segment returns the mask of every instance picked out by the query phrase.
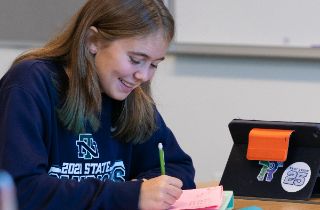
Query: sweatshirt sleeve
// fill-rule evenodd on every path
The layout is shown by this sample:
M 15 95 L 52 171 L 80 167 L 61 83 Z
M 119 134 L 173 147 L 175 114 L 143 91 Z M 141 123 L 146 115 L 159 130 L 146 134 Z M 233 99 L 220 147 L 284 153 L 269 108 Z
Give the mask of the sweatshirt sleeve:
M 153 136 L 149 140 L 142 144 L 139 144 L 134 147 L 133 153 L 132 176 L 133 178 L 142 179 L 144 178 L 149 179 L 155 177 L 160 176 L 160 163 L 159 158 L 158 143 L 160 142 L 163 144 L 166 174 L 180 179 L 183 183 L 183 189 L 191 189 L 195 188 L 194 178 L 195 174 L 195 170 L 192 161 L 191 157 L 182 150 L 172 132 L 166 125 L 158 111 L 156 111 L 157 117 L 157 123 L 158 129 Z
M 104 182 L 97 179 L 87 179 L 80 182 L 70 179 L 58 179 L 48 175 L 48 150 L 50 142 L 44 140 L 47 130 L 44 125 L 46 125 L 47 115 L 42 107 L 41 100 L 36 100 L 31 93 L 18 86 L 12 85 L 12 86 L 0 89 L 0 168 L 9 172 L 13 177 L 16 185 L 19 205 L 19 210 L 35 210 L 72 209 L 129 209 L 137 209 L 140 191 L 141 181 L 118 182 L 106 181 Z

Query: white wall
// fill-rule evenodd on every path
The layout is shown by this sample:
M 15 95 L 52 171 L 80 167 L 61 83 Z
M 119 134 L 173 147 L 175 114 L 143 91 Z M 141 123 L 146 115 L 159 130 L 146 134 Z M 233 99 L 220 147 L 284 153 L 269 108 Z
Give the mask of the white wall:
M 320 61 L 288 60 L 220 57 L 182 56 L 168 55 L 165 61 L 159 65 L 153 84 L 153 92 L 159 109 L 168 125 L 172 129 L 181 145 L 193 158 L 196 169 L 196 181 L 208 181 L 220 179 L 233 143 L 227 127 L 229 122 L 234 118 L 269 120 L 308 121 L 316 122 L 320 121 Z M 4 74 L 12 59 L 23 50 L 5 49 L 0 49 L 0 75 Z
M 176 23 L 176 41 L 183 43 L 196 43 L 232 45 L 276 46 L 281 47 L 305 47 L 318 46 L 320 43 L 319 34 L 320 36 L 320 29 L 318 26 L 318 21 L 320 17 L 318 10 L 320 6 L 319 1 L 309 0 L 304 0 L 303 3 L 299 0 L 270 0 L 266 1 L 246 0 L 237 1 L 231 0 L 203 0 L 199 1 L 189 0 L 178 1 L 174 1 L 174 11 Z
M 23 52 L 23 49 L 4 48 L 0 48 L 0 77 L 2 77 L 3 76 L 10 66 L 12 62 L 16 56 Z
M 221 177 L 233 143 L 227 125 L 234 118 L 266 120 L 301 121 L 309 121 L 316 122 L 320 121 L 320 62 L 297 60 L 286 60 L 243 58 L 235 58 L 188 56 L 169 56 L 159 68 L 154 83 L 154 91 L 159 109 L 162 113 L 167 123 L 175 133 L 182 146 L 193 158 L 196 169 L 196 181 L 205 181 L 216 180 Z

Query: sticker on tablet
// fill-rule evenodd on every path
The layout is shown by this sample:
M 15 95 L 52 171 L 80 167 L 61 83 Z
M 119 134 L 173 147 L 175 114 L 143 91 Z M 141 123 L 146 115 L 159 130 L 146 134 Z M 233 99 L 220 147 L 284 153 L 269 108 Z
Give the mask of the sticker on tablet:
M 278 168 L 283 167 L 283 162 L 269 161 L 259 161 L 259 165 L 262 165 L 262 167 L 257 177 L 258 181 L 262 181 L 271 182 L 273 179 L 274 175 L 278 169 Z
M 295 192 L 299 191 L 305 187 L 308 183 L 310 179 L 311 175 L 311 170 L 308 164 L 307 164 L 303 162 L 296 162 L 287 167 L 282 176 L 281 180 L 281 184 L 283 189 L 288 192 Z

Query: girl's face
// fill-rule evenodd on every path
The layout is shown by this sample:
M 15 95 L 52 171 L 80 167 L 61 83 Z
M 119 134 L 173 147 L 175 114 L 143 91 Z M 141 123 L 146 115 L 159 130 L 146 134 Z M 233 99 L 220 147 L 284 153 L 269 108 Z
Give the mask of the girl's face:
M 99 79 L 101 90 L 110 97 L 116 100 L 124 100 L 132 91 L 143 83 L 152 79 L 159 63 L 163 60 L 169 43 L 163 39 L 163 34 L 161 31 L 139 38 L 131 38 L 121 39 L 111 42 L 109 45 L 105 46 L 101 43 L 97 42 L 89 42 L 88 46 L 91 53 L 95 55 L 94 59 L 97 73 Z

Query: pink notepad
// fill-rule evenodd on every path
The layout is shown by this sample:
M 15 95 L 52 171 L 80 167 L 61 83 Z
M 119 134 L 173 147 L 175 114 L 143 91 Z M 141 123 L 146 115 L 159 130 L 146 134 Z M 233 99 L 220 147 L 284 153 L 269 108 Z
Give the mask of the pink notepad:
M 192 209 L 219 209 L 222 203 L 223 195 L 223 187 L 221 186 L 215 186 L 217 187 L 202 188 L 190 190 L 183 190 L 183 192 L 180 198 L 171 206 L 170 210 Z

